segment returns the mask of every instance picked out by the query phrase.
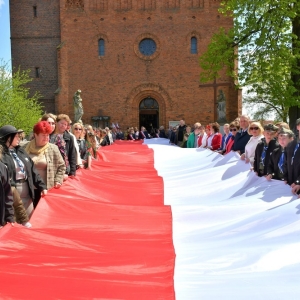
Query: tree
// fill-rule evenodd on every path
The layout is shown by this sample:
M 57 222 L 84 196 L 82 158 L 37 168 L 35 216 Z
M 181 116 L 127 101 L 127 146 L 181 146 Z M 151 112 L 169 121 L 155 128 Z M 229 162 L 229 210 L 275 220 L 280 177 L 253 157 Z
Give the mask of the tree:
M 19 69 L 11 74 L 7 63 L 0 62 L 0 127 L 10 124 L 14 126 L 18 129 L 23 129 L 26 133 L 32 131 L 33 126 L 41 116 L 43 111 L 38 100 L 40 97 L 39 93 L 35 93 L 32 97 L 29 96 L 30 90 L 25 86 L 32 80 L 29 76 L 29 71 L 22 71 Z
M 300 3 L 296 0 L 224 0 L 220 6 L 220 12 L 226 16 L 234 19 L 233 27 L 227 31 L 223 28 L 214 34 L 206 52 L 200 59 L 200 64 L 203 70 L 200 80 L 204 82 L 215 79 L 221 70 L 226 69 L 227 74 L 231 76 L 244 86 L 251 86 L 250 93 L 257 95 L 256 99 L 265 101 L 266 109 L 274 111 L 285 121 L 288 112 L 290 124 L 294 125 L 296 118 L 300 117 L 300 58 L 299 54 L 300 46 L 299 40 L 300 36 Z M 241 67 L 238 73 L 235 63 L 237 58 Z

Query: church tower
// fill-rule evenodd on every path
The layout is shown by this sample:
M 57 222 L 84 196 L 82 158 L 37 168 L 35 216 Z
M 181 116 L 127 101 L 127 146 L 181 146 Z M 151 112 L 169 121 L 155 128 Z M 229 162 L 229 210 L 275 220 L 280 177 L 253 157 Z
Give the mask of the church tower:
M 191 124 L 198 121 L 204 124 L 218 120 L 218 96 L 222 95 L 223 122 L 230 121 L 237 117 L 241 110 L 240 94 L 235 88 L 233 80 L 225 75 L 213 82 L 204 85 L 199 82 L 200 74 L 199 57 L 205 51 L 213 33 L 220 27 L 229 28 L 233 25 L 232 19 L 221 16 L 218 12 L 220 1 L 216 0 L 44 0 L 38 1 L 26 0 L 11 0 L 12 55 L 13 65 L 31 69 L 34 79 L 30 88 L 41 91 L 47 111 L 69 114 L 73 119 L 73 95 L 80 88 L 84 109 L 83 122 L 103 127 L 114 122 L 124 127 L 144 125 L 148 127 L 150 123 L 155 127 L 164 126 L 168 127 L 171 121 L 176 122 L 183 118 Z

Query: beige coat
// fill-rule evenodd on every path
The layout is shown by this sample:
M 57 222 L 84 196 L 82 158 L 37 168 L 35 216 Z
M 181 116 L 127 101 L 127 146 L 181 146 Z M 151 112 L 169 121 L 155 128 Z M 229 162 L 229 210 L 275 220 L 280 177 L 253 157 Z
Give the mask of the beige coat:
M 62 184 L 63 182 L 63 177 L 65 173 L 66 169 L 65 163 L 59 150 L 57 146 L 53 144 L 49 143 L 48 147 L 45 151 L 45 155 L 47 163 L 47 189 L 54 187 L 55 183 L 59 183 Z M 26 148 L 27 143 L 22 147 Z
M 62 184 L 63 182 L 63 177 L 66 171 L 66 168 L 65 163 L 57 146 L 53 144 L 49 143 L 49 147 L 46 149 L 45 154 L 47 162 L 47 189 L 53 188 L 52 187 L 56 184 L 54 183 L 58 183 Z

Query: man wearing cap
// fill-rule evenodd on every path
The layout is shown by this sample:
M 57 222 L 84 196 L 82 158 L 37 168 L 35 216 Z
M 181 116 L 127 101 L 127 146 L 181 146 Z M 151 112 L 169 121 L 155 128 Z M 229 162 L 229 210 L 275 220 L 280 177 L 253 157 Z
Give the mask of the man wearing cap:
M 294 139 L 294 140 L 290 142 L 286 148 L 286 157 L 284 165 L 284 180 L 290 185 L 292 189 L 292 193 L 297 194 L 300 190 L 300 142 L 300 118 L 296 120 L 296 127 L 299 133 L 298 139 Z
M 261 140 L 257 145 L 255 152 L 254 161 L 254 172 L 260 177 L 267 175 L 267 169 L 269 161 L 270 155 L 275 149 L 279 147 L 279 145 L 275 138 L 275 135 L 278 129 L 278 127 L 277 127 L 272 124 L 268 124 L 264 126 L 264 136 Z
M 286 153 L 285 155 L 285 149 L 290 142 L 294 140 L 294 135 L 292 131 L 288 129 L 282 127 L 277 133 L 278 137 L 278 142 L 280 146 L 276 149 L 270 153 L 270 157 L 267 169 L 267 174 L 266 179 L 269 180 L 273 179 L 278 180 L 284 180 L 284 171 L 283 173 L 284 167 Z

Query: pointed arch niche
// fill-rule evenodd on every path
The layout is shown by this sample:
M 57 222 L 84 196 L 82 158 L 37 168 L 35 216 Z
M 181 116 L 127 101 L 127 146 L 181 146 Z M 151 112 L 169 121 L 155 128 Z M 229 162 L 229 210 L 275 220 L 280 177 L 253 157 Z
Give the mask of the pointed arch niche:
M 127 115 L 131 115 L 131 124 L 140 124 L 140 105 L 144 99 L 153 99 L 157 102 L 159 111 L 158 112 L 158 126 L 166 126 L 166 109 L 168 106 L 168 110 L 172 110 L 173 103 L 169 95 L 161 86 L 154 84 L 145 84 L 135 87 L 131 92 L 127 98 L 126 105 L 126 109 Z

